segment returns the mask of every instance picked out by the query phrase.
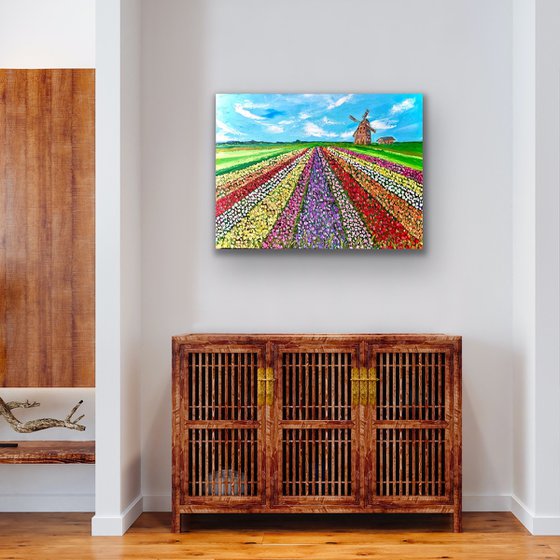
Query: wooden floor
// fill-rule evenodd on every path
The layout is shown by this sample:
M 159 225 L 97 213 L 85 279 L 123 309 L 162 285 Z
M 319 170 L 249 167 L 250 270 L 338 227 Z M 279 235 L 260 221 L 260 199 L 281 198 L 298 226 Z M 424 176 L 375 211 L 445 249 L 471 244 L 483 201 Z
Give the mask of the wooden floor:
M 192 516 L 190 524 L 190 532 L 178 535 L 170 533 L 170 514 L 144 513 L 124 537 L 90 537 L 90 514 L 17 514 L 1 513 L 0 518 L 0 558 L 29 560 L 146 559 L 304 559 L 337 560 L 372 558 L 385 560 L 428 559 L 529 559 L 560 560 L 560 537 L 532 537 L 511 513 L 467 513 L 464 517 L 464 533 L 454 534 L 449 532 L 450 519 L 446 516 L 371 516 L 367 515 L 289 516 L 270 515 L 266 516 Z

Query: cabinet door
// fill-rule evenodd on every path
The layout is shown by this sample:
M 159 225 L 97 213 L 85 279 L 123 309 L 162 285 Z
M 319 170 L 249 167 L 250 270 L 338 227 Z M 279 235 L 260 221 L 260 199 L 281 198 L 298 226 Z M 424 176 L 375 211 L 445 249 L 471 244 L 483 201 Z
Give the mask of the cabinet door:
M 262 475 L 265 467 L 264 450 L 264 405 L 258 398 L 259 377 L 265 366 L 265 345 L 235 345 L 219 346 L 212 344 L 198 346 L 182 345 L 180 351 L 180 374 L 179 386 L 182 393 L 179 400 L 181 425 L 177 431 L 180 435 L 179 452 L 174 449 L 175 459 L 181 463 L 174 469 L 180 473 L 181 504 L 210 510 L 222 507 L 246 508 L 263 503 L 265 494 L 264 481 Z
M 312 342 L 306 341 L 274 346 L 273 365 L 275 377 L 274 406 L 272 410 L 272 472 L 272 506 L 282 507 L 303 505 L 308 512 L 327 504 L 331 507 L 346 507 L 355 505 L 360 502 L 359 433 L 359 405 L 352 401 L 351 381 L 353 369 L 357 368 L 360 354 L 358 345 L 338 344 L 334 341 Z
M 449 503 L 452 498 L 452 458 L 450 453 L 452 438 L 452 376 L 453 360 L 449 347 L 399 346 L 378 348 L 371 346 L 367 352 L 367 358 L 372 376 L 377 376 L 375 402 L 366 415 L 367 477 L 368 503 L 378 505 L 386 502 L 399 503 L 403 506 L 421 503 Z

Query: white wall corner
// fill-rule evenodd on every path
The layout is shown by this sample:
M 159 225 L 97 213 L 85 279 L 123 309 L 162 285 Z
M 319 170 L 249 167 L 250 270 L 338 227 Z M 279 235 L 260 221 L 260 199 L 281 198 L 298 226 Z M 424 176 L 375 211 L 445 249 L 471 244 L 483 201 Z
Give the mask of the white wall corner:
M 135 498 L 121 514 L 116 516 L 95 515 L 92 519 L 92 536 L 122 536 L 143 512 L 143 497 L 140 495 Z
M 520 500 L 516 495 L 512 495 L 511 500 L 511 511 L 520 522 L 533 534 L 534 518 L 534 514 L 523 501 Z
M 560 516 L 541 516 L 536 514 L 514 494 L 512 497 L 511 511 L 522 524 L 535 536 L 556 536 L 560 535 Z

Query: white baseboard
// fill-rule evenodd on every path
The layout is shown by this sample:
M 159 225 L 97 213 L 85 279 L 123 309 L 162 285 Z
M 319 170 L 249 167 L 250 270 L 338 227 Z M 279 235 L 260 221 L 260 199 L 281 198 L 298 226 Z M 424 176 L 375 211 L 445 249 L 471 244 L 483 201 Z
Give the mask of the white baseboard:
M 535 517 L 533 512 L 516 496 L 512 494 L 511 499 L 511 511 L 520 522 L 532 533 L 534 529 L 534 521 Z
M 0 512 L 91 512 L 95 511 L 95 494 L 90 494 L 2 494 L 0 501 Z
M 139 494 L 120 515 L 110 516 L 95 515 L 92 519 L 92 536 L 122 536 L 140 515 L 143 511 L 143 497 Z
M 560 536 L 560 516 L 538 516 L 530 509 L 517 496 L 512 495 L 511 499 L 512 503 L 511 511 L 517 518 L 533 535 L 542 536 Z
M 144 495 L 143 499 L 144 507 L 144 511 L 149 512 L 170 512 L 172 508 L 171 495 L 169 494 L 163 494 L 159 495 Z

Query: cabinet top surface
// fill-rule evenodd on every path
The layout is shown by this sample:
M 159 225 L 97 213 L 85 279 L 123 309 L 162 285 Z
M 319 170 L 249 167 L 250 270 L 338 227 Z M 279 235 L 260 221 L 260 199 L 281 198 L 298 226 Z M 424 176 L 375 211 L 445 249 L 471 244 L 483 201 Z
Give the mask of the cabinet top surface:
M 296 341 L 319 342 L 337 341 L 356 342 L 360 341 L 384 343 L 455 343 L 463 341 L 461 336 L 443 334 L 439 333 L 348 333 L 344 334 L 324 333 L 261 333 L 257 334 L 245 333 L 186 333 L 173 336 L 174 343 L 194 343 L 214 342 L 232 343 L 257 341 L 266 342 L 289 342 Z

